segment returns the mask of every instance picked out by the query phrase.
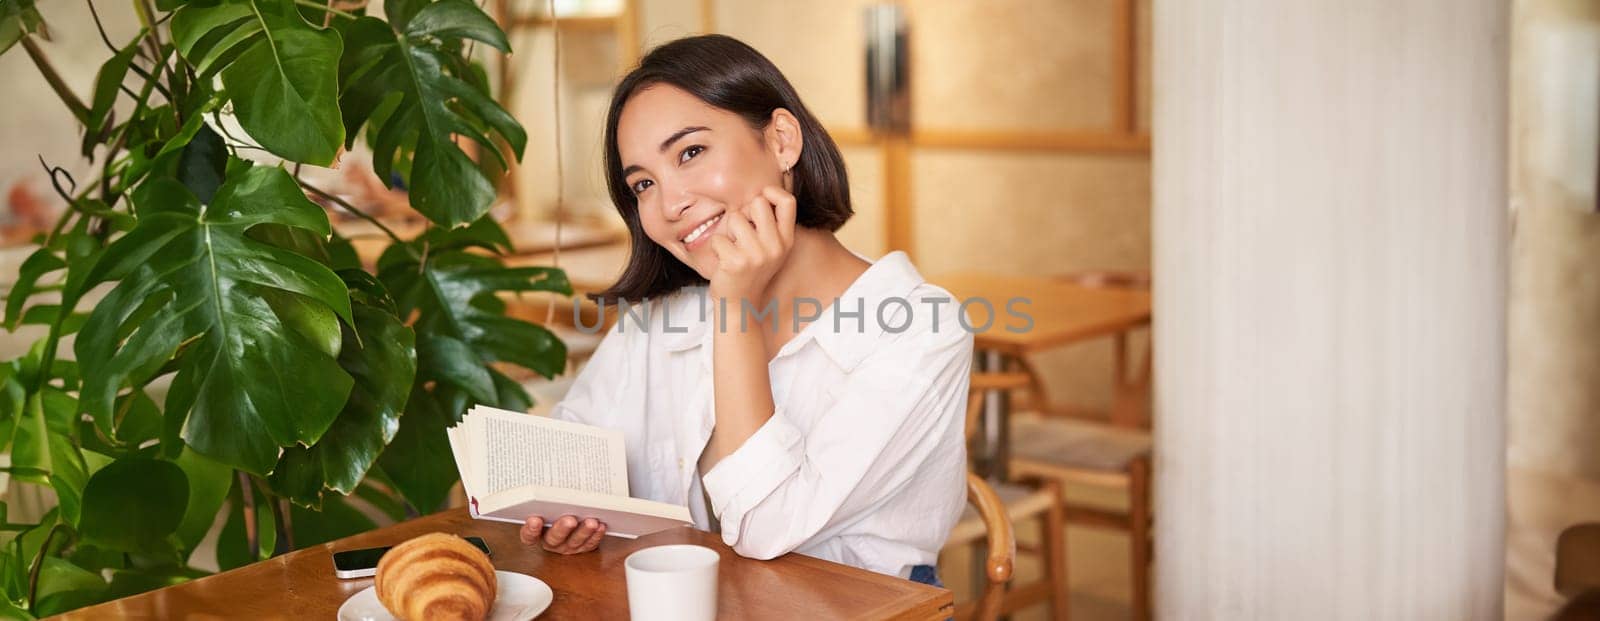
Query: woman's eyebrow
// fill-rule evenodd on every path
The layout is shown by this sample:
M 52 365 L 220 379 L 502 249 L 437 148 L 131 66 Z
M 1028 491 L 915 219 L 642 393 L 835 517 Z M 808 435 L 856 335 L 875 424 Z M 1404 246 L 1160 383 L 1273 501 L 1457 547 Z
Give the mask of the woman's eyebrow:
M 708 130 L 709 128 L 702 126 L 689 126 L 681 129 L 675 132 L 660 144 L 658 151 L 665 153 L 676 141 L 689 134 L 700 131 Z
M 681 129 L 675 132 L 660 144 L 658 151 L 663 153 L 667 151 L 675 142 L 688 135 L 700 131 L 708 131 L 709 127 L 699 126 L 689 126 Z M 629 165 L 623 169 L 623 176 L 625 177 L 637 171 L 644 170 L 640 165 Z

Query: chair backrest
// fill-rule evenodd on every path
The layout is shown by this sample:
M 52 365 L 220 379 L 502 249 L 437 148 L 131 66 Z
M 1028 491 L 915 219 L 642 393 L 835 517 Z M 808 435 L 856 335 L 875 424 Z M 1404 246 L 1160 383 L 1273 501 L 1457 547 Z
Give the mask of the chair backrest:
M 1011 579 L 1016 551 L 1015 537 L 1005 507 L 993 489 L 981 477 L 969 472 L 967 478 L 967 490 L 968 502 L 976 508 L 985 525 L 987 536 L 987 552 L 984 565 L 987 582 L 978 600 L 973 619 L 980 621 L 990 621 L 999 618 L 1004 600 L 1006 583 Z
M 1558 536 L 1555 554 L 1554 586 L 1556 591 L 1567 598 L 1574 598 L 1588 591 L 1600 589 L 1600 522 L 1579 523 L 1564 529 Z
M 968 406 L 966 414 L 965 433 L 969 441 L 976 430 L 982 410 L 983 397 L 990 391 L 1001 390 L 1019 390 L 1029 388 L 1033 380 L 1026 372 L 974 372 L 970 378 Z

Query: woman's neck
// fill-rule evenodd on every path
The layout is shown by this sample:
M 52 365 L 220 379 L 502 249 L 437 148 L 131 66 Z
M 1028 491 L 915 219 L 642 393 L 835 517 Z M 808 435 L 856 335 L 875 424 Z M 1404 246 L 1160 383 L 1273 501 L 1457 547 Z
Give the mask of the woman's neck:
M 840 296 L 871 264 L 852 253 L 830 232 L 796 226 L 795 241 L 784 264 L 772 278 L 764 293 L 762 304 L 769 300 L 777 300 L 781 315 L 788 315 L 796 300 L 806 298 L 818 301 L 823 307 L 830 306 L 834 298 Z

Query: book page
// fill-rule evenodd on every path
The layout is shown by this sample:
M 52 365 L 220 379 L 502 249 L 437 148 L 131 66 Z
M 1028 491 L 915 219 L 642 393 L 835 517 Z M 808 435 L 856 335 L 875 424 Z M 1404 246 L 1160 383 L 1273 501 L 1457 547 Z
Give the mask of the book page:
M 534 486 L 627 496 L 625 453 L 620 432 L 529 415 L 478 407 L 469 413 L 466 422 L 473 446 L 469 460 L 473 465 L 472 472 L 466 474 L 480 487 L 472 493 L 487 495 L 526 486 Z

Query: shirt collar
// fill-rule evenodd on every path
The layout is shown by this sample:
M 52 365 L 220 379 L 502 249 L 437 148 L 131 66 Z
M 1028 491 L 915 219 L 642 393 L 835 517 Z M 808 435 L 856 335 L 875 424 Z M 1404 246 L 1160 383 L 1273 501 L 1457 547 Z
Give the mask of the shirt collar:
M 848 372 L 874 349 L 885 330 L 885 322 L 893 322 L 897 314 L 906 312 L 917 313 L 916 309 L 897 310 L 897 306 L 915 305 L 915 301 L 908 299 L 909 294 L 925 281 L 904 252 L 894 251 L 875 261 L 839 297 L 836 308 L 834 300 L 823 300 L 822 316 L 808 325 L 779 351 L 778 358 L 796 352 L 808 341 L 815 341 L 834 362 Z M 700 347 L 700 357 L 707 370 L 711 368 L 711 340 L 715 332 L 705 287 L 687 287 L 662 299 L 660 310 L 670 306 L 660 326 L 664 348 L 675 352 Z M 897 298 L 905 300 L 905 305 L 895 303 L 883 308 L 883 322 L 879 318 L 879 308 L 886 302 Z M 840 308 L 851 315 L 839 318 Z M 674 328 L 671 332 L 665 330 L 666 325 Z M 859 318 L 853 315 L 859 310 Z

